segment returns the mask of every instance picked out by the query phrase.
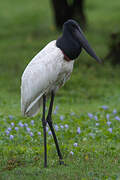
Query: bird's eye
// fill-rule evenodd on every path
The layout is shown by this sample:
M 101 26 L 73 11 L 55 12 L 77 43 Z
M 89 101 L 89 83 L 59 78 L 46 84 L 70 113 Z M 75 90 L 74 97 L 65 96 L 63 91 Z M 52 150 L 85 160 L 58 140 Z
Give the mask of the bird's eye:
M 76 28 L 76 25 L 74 24 L 71 26 L 74 28 Z
M 71 26 L 75 29 L 77 29 L 77 26 L 74 24 Z

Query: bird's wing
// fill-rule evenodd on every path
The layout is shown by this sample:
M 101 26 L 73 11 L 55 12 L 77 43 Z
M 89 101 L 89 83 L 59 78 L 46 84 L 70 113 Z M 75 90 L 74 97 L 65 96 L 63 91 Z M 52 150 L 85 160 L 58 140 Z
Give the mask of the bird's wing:
M 44 93 L 48 93 L 53 87 L 61 70 L 61 68 L 62 64 L 61 64 L 63 56 L 60 50 L 54 45 L 56 43 L 51 43 L 53 44 L 48 44 L 42 51 L 42 53 L 38 53 L 38 55 L 34 57 L 32 61 L 29 63 L 24 72 L 22 76 L 21 87 L 21 108 L 22 114 L 28 116 L 32 116 L 36 115 L 39 110 L 40 105 L 42 101 L 42 97 Z

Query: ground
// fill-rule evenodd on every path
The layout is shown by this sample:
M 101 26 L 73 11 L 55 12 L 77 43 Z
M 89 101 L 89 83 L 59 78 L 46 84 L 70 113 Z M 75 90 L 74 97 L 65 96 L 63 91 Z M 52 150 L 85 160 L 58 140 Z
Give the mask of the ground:
M 109 2 L 101 0 L 100 2 L 86 0 L 86 10 L 88 22 L 88 28 L 85 33 L 90 43 L 100 57 L 105 60 L 103 65 L 98 64 L 83 51 L 81 56 L 76 60 L 73 73 L 70 80 L 66 83 L 64 87 L 60 89 L 56 96 L 53 115 L 53 119 L 56 131 L 64 158 L 66 166 L 59 166 L 58 159 L 52 137 L 49 128 L 47 133 L 48 139 L 48 169 L 43 169 L 43 140 L 41 119 L 41 112 L 34 118 L 22 118 L 20 110 L 20 86 L 21 76 L 27 64 L 32 58 L 38 52 L 50 41 L 57 38 L 60 34 L 55 28 L 52 15 L 51 7 L 47 0 L 44 0 L 43 4 L 31 0 L 27 1 L 17 1 L 13 0 L 12 3 L 7 0 L 1 2 L 0 10 L 1 14 L 0 20 L 1 24 L 0 33 L 0 117 L 0 178 L 4 180 L 8 179 L 12 180 L 17 179 L 80 179 L 84 180 L 93 179 L 120 179 L 120 155 L 119 151 L 120 147 L 120 108 L 120 98 L 119 67 L 112 67 L 109 62 L 109 59 L 105 59 L 108 52 L 109 35 L 113 32 L 120 30 L 119 20 L 120 16 L 119 11 L 120 1 L 118 0 L 115 3 L 111 0 Z

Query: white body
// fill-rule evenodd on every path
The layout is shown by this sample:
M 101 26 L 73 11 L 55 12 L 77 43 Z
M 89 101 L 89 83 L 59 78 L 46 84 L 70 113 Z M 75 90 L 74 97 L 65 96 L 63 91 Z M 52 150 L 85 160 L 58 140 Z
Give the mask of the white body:
M 22 76 L 21 89 L 21 110 L 23 115 L 26 116 L 34 116 L 39 112 L 40 106 L 42 102 L 42 98 L 43 94 L 49 95 L 48 94 L 53 90 L 55 93 L 59 87 L 60 88 L 69 78 L 73 68 L 73 65 L 74 61 L 69 61 L 64 60 L 64 56 L 62 52 L 59 48 L 56 47 L 56 42 L 55 40 L 51 42 L 37 54 L 27 66 Z

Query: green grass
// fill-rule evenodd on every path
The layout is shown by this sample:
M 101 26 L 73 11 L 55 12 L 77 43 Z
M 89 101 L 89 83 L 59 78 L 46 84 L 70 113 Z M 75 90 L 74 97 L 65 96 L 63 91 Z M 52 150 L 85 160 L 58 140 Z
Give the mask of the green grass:
M 31 0 L 23 1 L 11 1 L 6 0 L 1 2 L 0 11 L 0 20 L 1 24 L 0 33 L 0 179 L 6 180 L 23 179 L 29 180 L 36 179 L 80 179 L 85 180 L 92 179 L 111 179 L 116 180 L 120 179 L 120 157 L 119 153 L 120 145 L 119 141 L 120 137 L 119 121 L 115 120 L 115 116 L 120 116 L 120 98 L 119 67 L 111 67 L 108 58 L 103 65 L 99 65 L 86 54 L 82 52 L 81 55 L 75 63 L 75 67 L 70 80 L 66 83 L 64 87 L 60 89 L 56 96 L 54 109 L 57 104 L 59 109 L 56 115 L 53 115 L 53 120 L 59 127 L 57 134 L 66 165 L 68 166 L 59 166 L 55 148 L 52 137 L 48 134 L 48 169 L 43 169 L 43 136 L 38 137 L 37 132 L 42 132 L 42 127 L 40 119 L 41 113 L 36 117 L 31 119 L 27 118 L 22 118 L 20 110 L 20 86 L 21 76 L 26 66 L 33 56 L 38 52 L 50 41 L 57 38 L 60 33 L 56 31 L 53 21 L 52 12 L 49 4 L 47 0 L 41 3 L 38 1 L 35 2 Z M 98 2 L 94 1 L 86 0 L 86 11 L 88 22 L 88 28 L 86 32 L 87 38 L 98 54 L 103 59 L 107 56 L 108 50 L 109 37 L 111 33 L 120 30 L 119 20 L 120 16 L 119 10 L 120 0 L 106 2 L 102 0 Z M 14 122 L 15 126 L 20 128 L 17 133 L 13 127 L 11 133 L 15 137 L 11 141 L 5 132 L 8 127 L 11 127 L 11 122 Z M 18 126 L 18 122 L 27 123 L 34 135 L 32 138 L 25 129 Z M 106 114 L 110 114 L 111 128 L 113 128 L 112 133 L 108 132 Z M 98 117 L 99 126 L 96 126 L 96 122 L 94 118 L 90 119 L 87 114 L 89 111 Z M 103 104 L 109 106 L 108 110 L 104 111 L 100 108 Z M 68 130 L 61 129 L 60 125 L 69 124 Z M 77 132 L 77 127 L 81 127 L 81 132 L 78 136 Z M 113 115 L 112 110 L 117 108 L 117 114 Z M 60 120 L 60 115 L 64 115 L 64 121 Z M 30 125 L 32 119 L 34 119 L 34 126 Z M 78 146 L 74 147 L 74 142 L 78 142 Z M 70 153 L 70 150 L 74 152 L 73 157 Z M 8 116 L 12 115 L 12 121 Z M 72 111 L 76 114 L 71 116 Z

